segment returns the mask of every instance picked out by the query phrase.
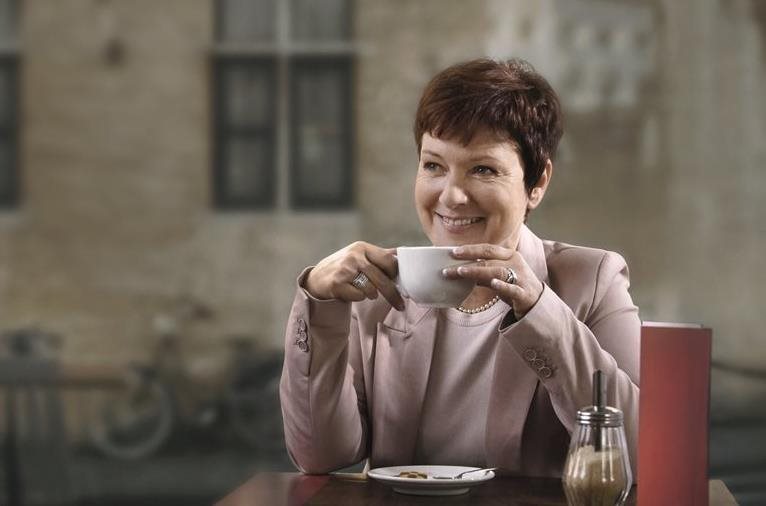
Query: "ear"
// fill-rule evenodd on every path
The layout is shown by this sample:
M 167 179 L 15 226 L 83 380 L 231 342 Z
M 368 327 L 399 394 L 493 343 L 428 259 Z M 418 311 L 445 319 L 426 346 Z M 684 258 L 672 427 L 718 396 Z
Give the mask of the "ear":
M 536 186 L 531 190 L 527 207 L 530 210 L 536 209 L 542 200 L 552 177 L 553 165 L 550 159 L 547 159 L 546 165 Z

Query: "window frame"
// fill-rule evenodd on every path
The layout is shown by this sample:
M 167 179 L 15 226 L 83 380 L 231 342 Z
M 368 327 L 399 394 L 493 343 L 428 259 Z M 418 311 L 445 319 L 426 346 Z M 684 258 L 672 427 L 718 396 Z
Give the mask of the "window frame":
M 356 47 L 353 38 L 353 25 L 354 0 L 348 0 L 344 16 L 348 24 L 345 35 L 349 39 L 334 41 L 308 41 L 290 37 L 289 33 L 291 1 L 276 0 L 277 32 L 273 41 L 244 43 L 224 41 L 222 31 L 224 3 L 220 0 L 214 0 L 213 5 L 214 27 L 211 80 L 213 125 L 212 132 L 213 151 L 212 164 L 213 203 L 216 210 L 266 211 L 353 210 L 355 206 L 354 191 L 356 181 L 354 167 L 355 151 L 354 147 Z M 222 107 L 226 93 L 223 89 L 221 62 L 232 61 L 256 61 L 260 59 L 273 59 L 276 63 L 275 77 L 273 147 L 274 159 L 268 184 L 273 185 L 273 198 L 232 200 L 226 193 L 223 183 L 227 167 L 223 165 L 227 126 Z M 342 62 L 348 69 L 343 91 L 349 98 L 345 105 L 343 130 L 347 133 L 343 138 L 346 147 L 343 157 L 344 190 L 337 200 L 331 202 L 320 199 L 303 198 L 297 194 L 297 185 L 292 183 L 296 168 L 294 160 L 298 147 L 295 142 L 299 140 L 295 127 L 298 116 L 291 105 L 291 96 L 294 92 L 294 81 L 291 71 L 295 61 L 332 65 Z

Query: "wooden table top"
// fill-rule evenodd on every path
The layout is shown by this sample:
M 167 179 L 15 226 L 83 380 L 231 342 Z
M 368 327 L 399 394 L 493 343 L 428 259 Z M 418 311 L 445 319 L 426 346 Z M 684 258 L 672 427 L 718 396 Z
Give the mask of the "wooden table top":
M 394 504 L 398 506 L 430 504 L 523 506 L 536 505 L 567 505 L 561 483 L 559 479 L 540 478 L 498 477 L 482 485 L 474 487 L 469 493 L 457 496 L 441 496 L 437 497 L 406 495 L 394 492 L 390 487 L 370 479 L 365 481 L 346 479 L 331 475 L 304 475 L 297 473 L 259 473 L 218 502 L 215 506 L 250 506 L 254 505 L 295 506 L 304 504 L 336 506 L 353 505 L 387 505 Z M 736 506 L 736 501 L 721 480 L 710 480 L 710 506 Z M 636 505 L 636 491 L 634 487 L 625 505 Z

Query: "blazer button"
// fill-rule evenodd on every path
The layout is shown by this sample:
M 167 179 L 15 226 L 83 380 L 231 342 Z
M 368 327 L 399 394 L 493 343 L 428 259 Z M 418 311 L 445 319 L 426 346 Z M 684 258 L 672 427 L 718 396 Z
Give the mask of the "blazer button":
M 531 361 L 531 365 L 536 369 L 539 371 L 539 370 L 545 366 L 545 362 L 541 359 L 539 358 L 535 358 L 535 359 Z
M 538 371 L 540 375 L 541 376 L 546 379 L 550 378 L 552 375 L 552 370 L 548 367 L 544 366 L 540 368 L 539 367 Z
M 526 348 L 528 349 L 524 350 L 523 355 L 524 359 L 531 362 L 537 358 L 537 354 L 534 349 L 530 348 Z

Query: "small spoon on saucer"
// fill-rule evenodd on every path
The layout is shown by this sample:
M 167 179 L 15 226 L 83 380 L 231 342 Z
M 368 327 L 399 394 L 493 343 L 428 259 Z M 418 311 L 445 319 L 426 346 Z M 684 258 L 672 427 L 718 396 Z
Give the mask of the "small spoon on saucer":
M 495 467 L 490 467 L 492 468 L 487 468 L 471 470 L 460 473 L 456 475 L 452 476 L 432 475 L 432 479 L 450 479 L 454 480 L 461 479 L 464 475 L 481 472 L 487 473 L 495 470 L 499 468 Z

